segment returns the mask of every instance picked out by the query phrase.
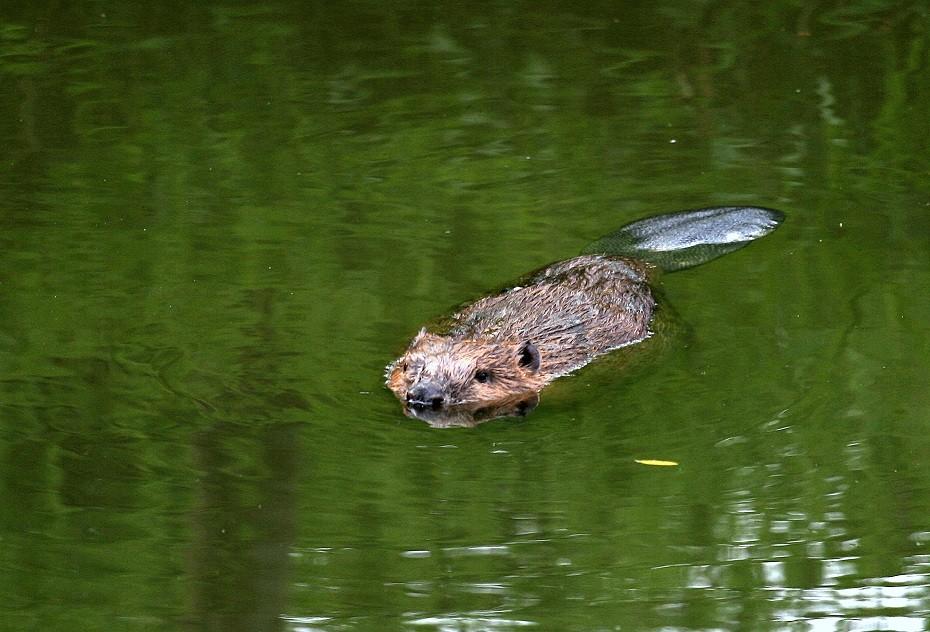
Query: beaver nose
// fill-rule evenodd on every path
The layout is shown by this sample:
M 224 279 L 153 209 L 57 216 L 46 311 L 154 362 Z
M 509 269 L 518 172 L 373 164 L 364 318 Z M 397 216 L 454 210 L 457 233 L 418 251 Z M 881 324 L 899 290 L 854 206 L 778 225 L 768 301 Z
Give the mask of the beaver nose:
M 417 408 L 431 408 L 435 410 L 441 409 L 445 402 L 445 398 L 441 388 L 433 382 L 420 382 L 408 391 L 406 396 L 407 404 Z

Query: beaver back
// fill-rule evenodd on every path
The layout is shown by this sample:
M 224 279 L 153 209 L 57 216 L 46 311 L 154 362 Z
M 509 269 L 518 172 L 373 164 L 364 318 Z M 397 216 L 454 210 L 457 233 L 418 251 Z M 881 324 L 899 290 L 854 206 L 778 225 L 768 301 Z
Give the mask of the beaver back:
M 527 341 L 536 345 L 540 356 L 540 372 L 548 381 L 582 366 L 598 355 L 615 348 L 638 342 L 649 336 L 649 323 L 656 305 L 647 280 L 648 265 L 637 261 L 616 257 L 586 255 L 555 263 L 531 275 L 520 285 L 472 303 L 454 315 L 448 335 L 461 339 L 486 340 L 491 343 Z

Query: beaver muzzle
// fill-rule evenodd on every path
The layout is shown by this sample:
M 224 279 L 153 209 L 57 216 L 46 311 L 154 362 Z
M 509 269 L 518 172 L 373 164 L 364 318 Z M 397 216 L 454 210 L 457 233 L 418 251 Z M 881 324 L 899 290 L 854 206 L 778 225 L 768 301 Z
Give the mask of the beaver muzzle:
M 408 406 L 417 409 L 426 409 L 439 410 L 445 405 L 445 396 L 442 388 L 434 382 L 428 381 L 421 381 L 411 388 L 406 395 L 406 401 Z

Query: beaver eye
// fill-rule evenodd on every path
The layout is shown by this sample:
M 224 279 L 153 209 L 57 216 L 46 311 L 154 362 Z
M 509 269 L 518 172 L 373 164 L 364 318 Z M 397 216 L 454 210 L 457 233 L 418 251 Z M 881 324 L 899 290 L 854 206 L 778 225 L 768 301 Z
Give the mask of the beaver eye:
M 490 371 L 484 370 L 477 370 L 473 378 L 480 383 L 486 383 L 491 380 L 491 375 Z

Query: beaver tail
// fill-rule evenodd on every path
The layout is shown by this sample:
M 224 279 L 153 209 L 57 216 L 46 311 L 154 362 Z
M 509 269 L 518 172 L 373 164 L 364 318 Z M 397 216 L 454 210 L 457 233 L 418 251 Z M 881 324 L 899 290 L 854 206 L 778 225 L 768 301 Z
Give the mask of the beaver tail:
M 777 210 L 759 207 L 716 207 L 691 210 L 654 216 L 628 224 L 592 243 L 581 253 L 625 256 L 642 260 L 655 265 L 665 271 L 674 271 L 702 264 L 743 247 L 749 243 L 774 231 L 784 219 L 784 214 Z

